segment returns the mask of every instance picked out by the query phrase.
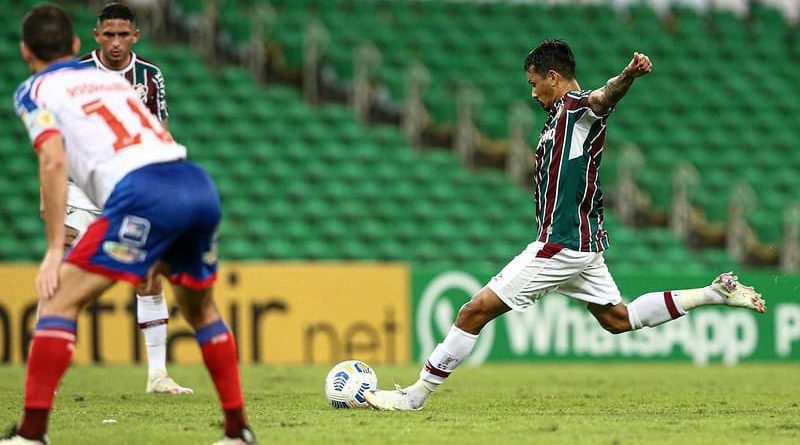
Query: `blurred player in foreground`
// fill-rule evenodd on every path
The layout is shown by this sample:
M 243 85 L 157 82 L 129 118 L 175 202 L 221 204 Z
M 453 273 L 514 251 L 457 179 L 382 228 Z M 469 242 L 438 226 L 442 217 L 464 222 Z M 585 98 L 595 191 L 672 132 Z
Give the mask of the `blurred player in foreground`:
M 38 156 L 47 241 L 47 249 L 35 283 L 40 300 L 40 314 L 31 343 L 27 366 L 23 419 L 18 431 L 12 431 L 0 444 L 47 444 L 46 431 L 56 389 L 70 362 L 74 348 L 77 313 L 120 279 L 136 286 L 157 272 L 168 274 L 183 315 L 195 331 L 202 355 L 220 398 L 225 417 L 225 436 L 218 444 L 255 444 L 255 439 L 246 421 L 234 338 L 215 307 L 212 295 L 217 266 L 215 234 L 221 217 L 219 197 L 210 177 L 199 167 L 185 160 L 186 151 L 142 104 L 135 89 L 124 79 L 80 63 L 75 57 L 80 44 L 65 13 L 56 6 L 44 5 L 34 8 L 24 19 L 20 53 L 34 74 L 19 87 L 15 95 L 15 107 L 26 126 Z M 92 201 L 105 210 L 91 225 L 64 259 L 64 219 L 67 190 L 67 172 Z
M 529 53 L 523 66 L 532 89 L 532 98 L 549 112 L 536 152 L 536 178 L 535 193 L 538 236 L 460 310 L 455 323 L 444 340 L 432 352 L 420 373 L 419 381 L 409 387 L 392 391 L 379 390 L 365 394 L 366 401 L 375 408 L 385 410 L 421 410 L 425 401 L 470 353 L 482 328 L 490 321 L 510 310 L 523 311 L 548 292 L 555 291 L 582 302 L 604 328 L 614 334 L 655 326 L 679 318 L 698 306 L 714 304 L 749 308 L 761 313 L 766 311 L 764 300 L 754 289 L 743 285 L 730 273 L 722 273 L 708 286 L 702 288 L 646 293 L 626 305 L 604 262 L 602 252 L 609 246 L 607 233 L 603 227 L 603 196 L 599 186 L 598 175 L 608 116 L 636 79 L 651 72 L 652 64 L 647 55 L 636 53 L 621 74 L 609 80 L 604 87 L 591 91 L 581 90 L 576 78 L 574 56 L 568 45 L 561 40 L 547 40 Z
M 116 3 L 109 3 L 98 14 L 94 37 L 100 48 L 81 57 L 81 63 L 121 76 L 132 84 L 142 102 L 152 114 L 156 116 L 166 129 L 168 113 L 164 78 L 159 68 L 132 51 L 132 47 L 138 40 L 139 34 L 133 12 L 126 6 Z M 136 286 L 137 302 L 137 321 L 145 340 L 148 368 L 147 393 L 192 394 L 192 389 L 181 386 L 168 375 L 166 368 L 167 328 L 169 313 L 160 278 L 156 276 L 151 280 Z M 66 224 L 66 244 L 70 246 L 102 212 L 74 183 L 70 182 L 68 188 Z

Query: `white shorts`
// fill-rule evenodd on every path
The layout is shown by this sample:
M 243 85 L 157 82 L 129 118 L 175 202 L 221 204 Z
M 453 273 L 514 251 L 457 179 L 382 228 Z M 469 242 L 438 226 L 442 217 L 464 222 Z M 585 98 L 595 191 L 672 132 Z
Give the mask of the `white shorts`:
M 557 244 L 536 241 L 528 245 L 526 249 L 505 266 L 487 285 L 510 308 L 517 311 L 523 311 L 546 293 L 555 291 L 586 303 L 593 303 L 601 305 L 617 304 L 622 301 L 619 290 L 605 264 L 602 252 L 581 252 L 565 248 Z
M 78 231 L 79 235 L 85 232 L 88 226 L 101 215 L 102 211 L 94 205 L 94 204 L 82 190 L 76 185 L 70 181 L 68 184 L 68 191 L 65 220 L 65 226 L 72 228 Z
M 72 228 L 78 231 L 79 236 L 84 233 L 88 226 L 98 218 L 100 217 L 101 213 L 98 213 L 76 207 L 68 206 L 66 208 L 65 222 L 64 220 L 65 226 Z

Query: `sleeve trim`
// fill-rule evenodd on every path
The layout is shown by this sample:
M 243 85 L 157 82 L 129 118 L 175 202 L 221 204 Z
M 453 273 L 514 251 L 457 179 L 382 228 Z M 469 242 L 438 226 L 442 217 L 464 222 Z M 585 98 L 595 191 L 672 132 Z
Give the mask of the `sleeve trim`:
M 37 136 L 33 143 L 34 151 L 38 152 L 40 149 L 42 144 L 52 136 L 61 135 L 61 132 L 57 129 L 51 128 L 44 131 Z

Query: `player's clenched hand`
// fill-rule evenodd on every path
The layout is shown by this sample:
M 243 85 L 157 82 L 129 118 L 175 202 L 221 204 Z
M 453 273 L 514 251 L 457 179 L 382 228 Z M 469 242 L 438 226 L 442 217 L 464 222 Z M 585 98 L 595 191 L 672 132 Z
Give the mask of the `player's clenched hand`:
M 40 299 L 48 299 L 52 297 L 58 287 L 60 265 L 62 261 L 63 252 L 56 249 L 48 249 L 46 255 L 42 261 L 36 281 L 36 290 Z
M 653 67 L 652 63 L 647 55 L 634 52 L 633 59 L 625 69 L 623 73 L 632 77 L 639 77 L 647 74 L 651 72 Z

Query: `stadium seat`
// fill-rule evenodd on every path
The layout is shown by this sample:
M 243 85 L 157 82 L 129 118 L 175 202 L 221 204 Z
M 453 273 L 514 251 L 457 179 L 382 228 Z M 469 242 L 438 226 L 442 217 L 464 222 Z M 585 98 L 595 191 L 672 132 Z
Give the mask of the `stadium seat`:
M 672 171 L 678 162 L 690 160 L 702 174 L 695 200 L 713 220 L 724 223 L 732 173 L 752 183 L 759 197 L 759 209 L 749 218 L 763 239 L 773 241 L 779 237 L 778 213 L 797 190 L 800 155 L 794 148 L 798 128 L 781 117 L 798 115 L 796 69 L 800 46 L 774 9 L 756 7 L 752 24 L 724 12 L 703 16 L 688 8 L 674 8 L 668 22 L 643 5 L 619 12 L 607 6 L 554 6 L 500 2 L 482 4 L 422 1 L 396 2 L 353 2 L 341 8 L 338 2 L 272 0 L 279 16 L 269 40 L 281 47 L 286 68 L 298 69 L 302 62 L 302 37 L 308 22 L 319 17 L 332 33 L 326 60 L 344 81 L 351 78 L 353 50 L 362 42 L 371 42 L 384 52 L 377 79 L 395 102 L 402 99 L 406 64 L 419 59 L 432 72 L 432 82 L 424 98 L 435 123 L 449 125 L 455 121 L 455 99 L 459 86 L 467 81 L 481 89 L 485 101 L 476 119 L 481 130 L 491 138 L 506 138 L 509 104 L 528 100 L 530 92 L 521 65 L 527 52 L 541 39 L 557 34 L 566 37 L 575 49 L 582 87 L 597 86 L 619 70 L 634 49 L 652 51 L 659 75 L 642 79 L 612 116 L 605 166 L 613 165 L 619 144 L 635 143 L 648 159 L 642 182 L 658 207 L 669 207 Z M 190 156 L 211 172 L 222 197 L 224 216 L 221 232 L 221 256 L 227 259 L 334 259 L 407 261 L 428 267 L 475 266 L 497 269 L 531 242 L 536 231 L 531 192 L 516 188 L 502 173 L 465 170 L 450 151 L 409 148 L 400 129 L 389 125 L 372 127 L 360 123 L 346 105 L 327 104 L 315 108 L 304 103 L 296 87 L 274 84 L 262 88 L 242 68 L 209 69 L 194 52 L 181 45 L 157 45 L 143 38 L 137 49 L 164 67 L 171 110 L 170 130 L 189 150 Z M 12 223 L 13 238 L 0 236 L 0 260 L 36 259 L 41 253 L 43 231 L 36 198 L 36 162 L 9 103 L 0 103 L 0 157 L 6 174 L 0 186 L 0 214 Z M 613 247 L 608 254 L 609 262 L 624 269 L 645 263 L 666 269 L 688 271 L 701 265 L 731 265 L 724 251 L 691 252 L 664 229 L 631 229 L 622 226 L 607 208 Z M 18 31 L 2 25 L 0 59 L 8 67 L 0 86 L 6 98 L 28 74 L 22 64 L 16 63 Z M 226 1 L 220 23 L 236 41 L 245 42 L 251 1 Z M 765 88 L 776 105 L 749 94 L 752 75 L 762 71 L 775 81 Z M 176 1 L 184 15 L 200 14 L 199 2 Z M 527 101 L 536 112 L 530 138 L 534 141 L 545 114 Z M 790 64 L 772 62 L 776 54 L 790 54 Z M 81 11 L 79 21 L 91 23 L 93 15 Z M 712 61 L 696 72 L 696 59 Z M 586 29 L 571 26 L 577 16 Z M 656 263 L 652 251 L 661 252 Z
M 794 45 L 780 33 L 790 32 L 778 11 L 758 4 L 753 7 L 753 23 L 747 23 L 729 12 L 715 11 L 705 16 L 690 8 L 675 6 L 667 22 L 645 4 L 635 4 L 626 11 L 617 12 L 606 6 L 475 4 L 454 5 L 417 1 L 354 5 L 344 14 L 332 6 L 320 7 L 304 2 L 283 2 L 279 22 L 294 30 L 276 40 L 290 44 L 288 51 L 296 49 L 297 27 L 312 15 L 332 24 L 330 61 L 344 77 L 351 76 L 352 55 L 349 50 L 360 41 L 372 41 L 385 55 L 377 76 L 399 101 L 403 86 L 402 74 L 411 54 L 428 66 L 435 78 L 424 99 L 435 120 L 448 123 L 455 119 L 454 92 L 465 79 L 491 94 L 476 120 L 483 131 L 493 137 L 503 137 L 507 131 L 507 107 L 514 98 L 525 99 L 527 92 L 519 65 L 526 51 L 539 39 L 567 27 L 566 36 L 575 49 L 579 61 L 592 60 L 579 65 L 579 73 L 589 86 L 602 82 L 622 66 L 632 43 L 653 54 L 661 75 L 642 80 L 640 89 L 654 94 L 631 95 L 615 114 L 619 136 L 610 136 L 608 140 L 637 143 L 659 172 L 672 171 L 676 158 L 670 154 L 678 150 L 704 172 L 720 160 L 721 149 L 740 153 L 781 132 L 777 117 L 769 114 L 777 107 L 766 107 L 748 92 L 747 76 L 729 75 L 736 72 L 755 74 L 764 68 L 773 74 L 778 91 L 770 93 L 780 102 L 782 116 L 798 112 L 797 101 L 781 101 L 792 96 L 778 93 L 796 87 L 787 64 L 763 64 L 781 54 L 797 54 Z M 669 206 L 668 177 L 653 170 L 656 176 L 646 182 L 658 206 Z M 752 126 L 740 109 L 751 110 L 750 116 L 758 116 L 756 137 L 745 130 Z M 769 178 L 751 178 L 759 190 L 766 191 L 772 186 Z M 561 24 L 579 17 L 587 26 L 578 30 Z M 340 31 L 342 23 L 364 23 L 357 34 L 350 32 L 355 27 Z M 694 76 L 697 59 L 713 61 L 700 68 L 706 75 Z M 692 94 L 674 94 L 675 79 Z M 775 166 L 776 157 L 764 156 L 763 168 Z M 705 108 L 694 99 L 702 94 L 712 106 Z M 718 99 L 725 97 L 740 97 L 741 104 Z M 727 161 L 729 171 L 742 165 Z M 603 45 L 597 45 L 595 35 L 603 35 Z M 636 108 L 647 108 L 649 113 L 636 112 Z M 722 89 L 723 95 L 707 94 Z M 374 26 L 376 14 L 380 26 Z

